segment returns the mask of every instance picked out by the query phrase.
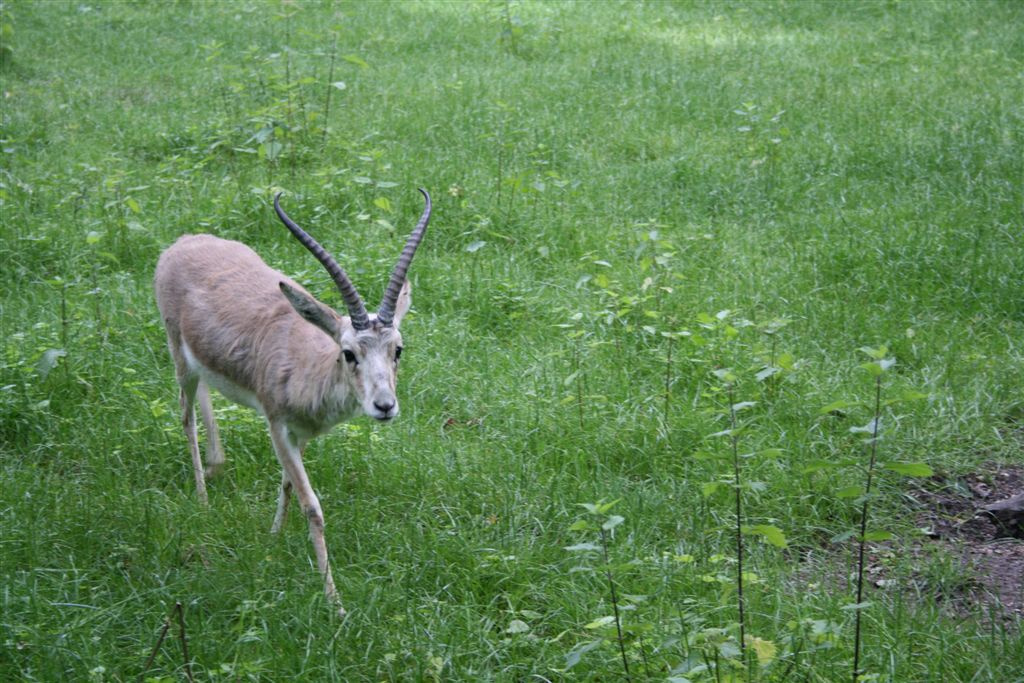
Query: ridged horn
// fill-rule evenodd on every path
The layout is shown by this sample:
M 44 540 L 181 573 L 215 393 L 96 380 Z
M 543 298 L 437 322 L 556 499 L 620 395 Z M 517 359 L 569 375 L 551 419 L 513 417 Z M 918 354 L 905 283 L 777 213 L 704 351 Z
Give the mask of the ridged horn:
M 432 205 L 429 193 L 424 188 L 419 188 L 419 192 L 425 197 L 425 208 L 418 222 L 407 241 L 405 246 L 393 271 L 377 314 L 377 321 L 384 326 L 392 326 L 397 300 L 405 281 L 406 274 L 419 244 L 423 237 L 431 215 Z
M 278 193 L 274 199 L 274 208 L 279 218 L 300 243 L 324 266 L 336 285 L 349 312 L 352 325 L 357 331 L 366 329 L 370 327 L 369 317 L 364 304 L 355 287 L 344 271 L 333 257 L 314 239 L 294 222 L 289 217 L 280 206 L 279 199 L 282 193 Z

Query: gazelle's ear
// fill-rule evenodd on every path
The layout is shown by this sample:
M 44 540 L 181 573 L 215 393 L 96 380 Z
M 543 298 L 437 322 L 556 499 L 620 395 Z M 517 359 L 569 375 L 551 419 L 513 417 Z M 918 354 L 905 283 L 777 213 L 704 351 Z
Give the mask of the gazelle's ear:
M 395 307 L 395 311 L 393 325 L 398 328 L 402 319 L 409 309 L 411 305 L 411 282 L 406 278 L 398 296 Z
M 278 283 L 280 290 L 291 305 L 303 318 L 323 331 L 336 341 L 340 338 L 340 326 L 338 317 L 336 313 L 307 294 L 282 281 Z

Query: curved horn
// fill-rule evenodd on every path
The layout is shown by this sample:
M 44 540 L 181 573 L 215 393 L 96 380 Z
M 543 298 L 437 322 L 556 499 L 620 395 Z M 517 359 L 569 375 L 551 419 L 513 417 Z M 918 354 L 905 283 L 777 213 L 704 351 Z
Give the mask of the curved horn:
M 392 326 L 396 303 L 405 281 L 405 277 L 414 255 L 429 222 L 432 208 L 431 198 L 425 189 L 418 188 L 425 199 L 425 208 L 416 226 L 410 236 L 393 271 L 377 314 L 377 319 L 383 326 Z
M 363 302 L 356 289 L 343 270 L 329 253 L 307 233 L 290 219 L 280 206 L 278 201 L 282 193 L 278 193 L 274 199 L 274 208 L 279 218 L 303 246 L 307 248 L 329 273 L 337 287 L 349 312 L 352 324 L 357 331 L 369 328 L 370 324 L 368 315 Z

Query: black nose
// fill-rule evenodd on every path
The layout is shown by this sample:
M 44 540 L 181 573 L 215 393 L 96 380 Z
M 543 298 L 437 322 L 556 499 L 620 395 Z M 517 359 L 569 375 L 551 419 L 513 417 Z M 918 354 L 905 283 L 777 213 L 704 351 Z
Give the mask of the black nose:
M 377 410 L 386 415 L 391 413 L 395 406 L 395 401 L 381 402 L 374 401 L 373 405 Z

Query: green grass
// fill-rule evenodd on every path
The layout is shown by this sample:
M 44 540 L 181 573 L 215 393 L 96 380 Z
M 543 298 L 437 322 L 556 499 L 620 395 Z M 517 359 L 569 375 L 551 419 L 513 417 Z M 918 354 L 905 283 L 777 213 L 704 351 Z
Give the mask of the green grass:
M 849 681 L 853 593 L 847 580 L 853 546 L 828 540 L 857 526 L 859 505 L 834 493 L 862 480 L 857 467 L 802 473 L 811 461 L 866 457 L 850 427 L 871 419 L 863 407 L 824 417 L 819 409 L 838 399 L 870 401 L 873 381 L 859 370 L 858 347 L 887 345 L 897 364 L 886 378 L 886 397 L 917 389 L 929 398 L 890 407 L 880 459 L 925 462 L 949 476 L 993 462 L 1020 462 L 1024 375 L 1024 243 L 1022 235 L 1024 9 L 1014 2 L 511 3 L 5 2 L 0 161 L 0 678 L 7 680 L 136 680 L 175 601 L 183 602 L 196 680 L 616 680 L 624 672 L 614 640 L 586 653 L 566 672 L 566 655 L 601 631 L 584 626 L 613 612 L 599 560 L 564 548 L 595 537 L 570 530 L 586 502 L 619 500 L 612 555 L 619 592 L 647 596 L 624 614 L 633 680 L 666 680 L 691 650 L 686 639 L 704 627 L 735 628 L 730 500 L 724 494 L 702 497 L 702 485 L 729 474 L 725 401 L 712 370 L 728 366 L 738 373 L 737 400 L 751 401 L 741 451 L 782 450 L 775 458 L 747 458 L 745 477 L 766 486 L 745 496 L 750 521 L 781 527 L 790 545 L 782 551 L 748 538 L 747 632 L 777 644 L 778 658 L 752 680 Z M 417 185 L 434 193 L 435 217 L 412 270 L 415 308 L 403 326 L 402 418 L 386 428 L 356 420 L 310 445 L 306 467 L 323 503 L 335 577 L 350 614 L 342 623 L 325 606 L 303 520 L 294 514 L 279 539 L 268 535 L 280 473 L 259 417 L 217 402 L 228 462 L 205 510 L 196 502 L 171 366 L 150 285 L 157 256 L 180 233 L 205 231 L 239 240 L 337 306 L 330 279 L 275 221 L 268 200 L 283 189 L 289 213 L 333 250 L 373 305 L 420 207 Z M 875 561 L 906 580 L 895 590 L 869 589 L 863 629 L 865 669 L 887 681 L 1019 681 L 1024 662 L 1020 622 L 991 618 L 990 604 L 951 610 L 914 576 L 957 584 L 972 578 L 944 553 L 922 553 L 916 575 L 904 552 L 921 540 L 904 492 L 918 482 L 882 474 L 873 526 L 898 533 Z M 186 679 L 174 625 L 147 675 L 162 681 Z M 766 383 L 753 379 L 773 347 L 792 367 Z M 831 630 L 820 638 L 790 639 L 798 622 Z M 777 317 L 791 321 L 772 338 L 760 330 Z

